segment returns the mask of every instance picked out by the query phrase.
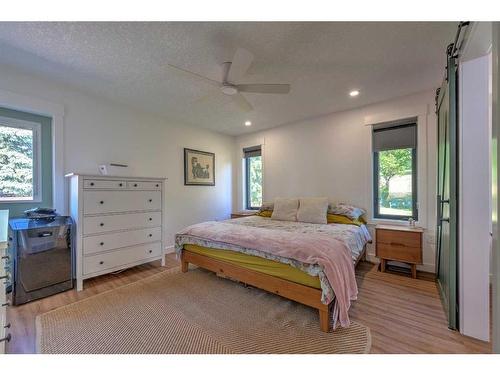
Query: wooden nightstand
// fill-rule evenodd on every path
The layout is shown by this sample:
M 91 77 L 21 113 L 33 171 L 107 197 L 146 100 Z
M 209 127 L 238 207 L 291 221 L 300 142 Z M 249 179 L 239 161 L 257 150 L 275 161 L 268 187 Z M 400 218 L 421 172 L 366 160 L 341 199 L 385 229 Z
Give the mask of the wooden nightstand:
M 423 229 L 418 227 L 393 226 L 387 225 L 376 225 L 376 256 L 380 258 L 381 264 L 381 272 L 385 272 L 387 260 L 397 261 L 407 263 L 411 265 L 411 273 L 413 278 L 416 278 L 416 264 L 422 264 L 422 243 Z
M 236 212 L 231 214 L 231 219 L 244 217 L 256 215 L 257 211 L 239 211 L 241 212 Z

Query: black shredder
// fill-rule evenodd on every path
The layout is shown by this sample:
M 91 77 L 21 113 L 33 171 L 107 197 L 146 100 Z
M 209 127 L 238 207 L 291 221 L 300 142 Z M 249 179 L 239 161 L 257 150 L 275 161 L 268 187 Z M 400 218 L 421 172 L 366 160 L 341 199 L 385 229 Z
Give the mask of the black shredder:
M 12 276 L 11 293 L 11 300 L 13 305 L 17 305 L 58 293 L 73 288 L 73 231 L 73 223 L 71 218 L 66 216 L 57 216 L 49 219 L 32 219 L 26 218 L 10 219 L 9 224 L 9 259 Z

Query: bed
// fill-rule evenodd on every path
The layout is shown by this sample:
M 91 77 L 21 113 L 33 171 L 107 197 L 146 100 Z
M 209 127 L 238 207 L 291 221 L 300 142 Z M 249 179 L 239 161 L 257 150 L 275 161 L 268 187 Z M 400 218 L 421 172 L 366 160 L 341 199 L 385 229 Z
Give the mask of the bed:
M 182 272 L 188 272 L 189 263 L 217 273 L 217 275 L 239 281 L 309 306 L 317 309 L 319 313 L 320 329 L 325 332 L 337 326 L 342 310 L 339 301 L 343 299 L 348 305 L 343 308 L 349 308 L 350 301 L 356 299 L 357 287 L 350 285 L 343 286 L 344 279 L 353 278 L 354 268 L 366 253 L 366 244 L 372 240 L 365 225 L 335 224 L 315 224 L 274 220 L 256 215 L 219 222 L 207 222 L 188 227 L 176 235 L 176 252 L 180 256 Z M 280 249 L 307 247 L 311 241 L 322 246 L 325 250 L 319 253 L 320 261 L 308 260 L 306 252 L 296 251 L 297 257 L 290 257 Z M 325 263 L 330 257 L 340 263 L 340 259 L 348 258 L 349 266 L 326 272 Z M 340 318 L 340 325 L 347 326 L 350 321 Z M 332 247 L 342 248 L 337 253 L 333 253 Z M 344 296 L 344 290 L 348 290 L 348 297 Z M 337 293 L 341 298 L 337 298 L 334 289 Z

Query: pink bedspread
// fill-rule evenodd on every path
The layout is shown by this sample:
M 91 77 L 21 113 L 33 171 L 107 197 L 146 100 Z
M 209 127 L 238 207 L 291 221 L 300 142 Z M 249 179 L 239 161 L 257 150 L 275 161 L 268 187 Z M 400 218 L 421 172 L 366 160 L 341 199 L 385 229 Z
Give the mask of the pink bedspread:
M 325 275 L 336 296 L 336 303 L 339 315 L 339 321 L 342 327 L 347 327 L 350 323 L 348 312 L 352 300 L 356 300 L 358 292 L 351 252 L 344 243 L 327 234 L 292 233 L 287 231 L 243 226 L 222 222 L 204 222 L 186 228 L 177 234 L 191 236 L 212 241 L 260 251 L 284 258 L 293 259 L 303 263 L 312 264 L 317 264 L 322 267 Z

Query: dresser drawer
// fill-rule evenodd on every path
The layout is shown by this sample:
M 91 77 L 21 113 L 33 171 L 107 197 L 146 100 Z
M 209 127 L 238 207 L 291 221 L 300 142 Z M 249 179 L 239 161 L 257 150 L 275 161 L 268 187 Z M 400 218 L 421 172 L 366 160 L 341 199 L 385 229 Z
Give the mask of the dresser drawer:
M 421 248 L 395 245 L 390 245 L 383 243 L 377 242 L 376 251 L 376 256 L 385 259 L 411 263 L 418 264 L 422 264 L 422 252 Z
M 85 179 L 83 183 L 84 189 L 125 189 L 126 187 L 126 182 L 124 181 L 112 180 L 90 179 Z
M 83 219 L 83 235 L 102 233 L 119 230 L 128 230 L 136 228 L 153 227 L 157 227 L 161 226 L 161 212 L 156 211 L 156 212 L 133 213 L 127 214 L 118 214 L 98 216 L 88 216 Z
M 83 274 L 86 275 L 117 267 L 123 266 L 151 258 L 158 257 L 162 254 L 160 242 L 148 244 L 130 247 L 107 253 L 89 256 L 85 256 L 83 259 Z
M 83 209 L 84 215 L 119 212 L 157 210 L 161 210 L 161 191 L 92 191 L 88 190 L 84 191 L 83 204 Z
M 127 189 L 144 190 L 161 190 L 162 186 L 161 182 L 141 181 L 128 181 L 127 184 Z
M 381 229 L 376 229 L 376 239 L 377 243 L 381 243 L 393 246 L 403 247 L 401 246 L 421 248 L 421 233 L 415 232 L 400 231 Z
M 119 232 L 86 237 L 83 238 L 83 254 L 90 254 L 114 249 L 152 242 L 161 241 L 161 227 L 152 228 L 126 231 L 127 232 Z

